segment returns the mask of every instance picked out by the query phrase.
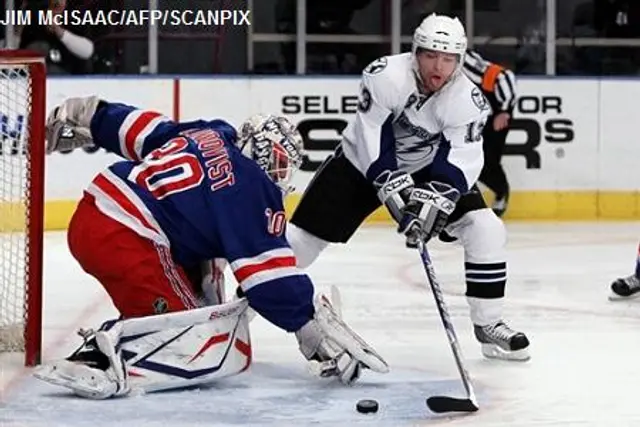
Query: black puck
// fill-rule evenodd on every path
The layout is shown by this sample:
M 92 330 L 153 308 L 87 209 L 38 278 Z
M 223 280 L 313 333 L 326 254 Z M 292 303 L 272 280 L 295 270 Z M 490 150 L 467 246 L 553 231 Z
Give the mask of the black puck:
M 375 413 L 379 410 L 379 405 L 377 401 L 370 399 L 364 399 L 357 402 L 356 408 L 358 412 L 366 414 L 367 413 Z

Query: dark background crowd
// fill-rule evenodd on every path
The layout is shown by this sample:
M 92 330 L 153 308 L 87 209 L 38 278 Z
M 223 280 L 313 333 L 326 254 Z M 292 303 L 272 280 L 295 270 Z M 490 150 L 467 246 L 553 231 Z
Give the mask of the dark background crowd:
M 296 0 L 252 0 L 251 27 L 158 26 L 158 72 L 163 74 L 260 73 L 287 74 L 296 73 Z M 556 73 L 560 75 L 637 75 L 640 70 L 640 0 L 556 0 Z M 306 46 L 306 72 L 310 74 L 357 74 L 372 59 L 390 53 L 391 0 L 307 0 L 307 34 L 337 37 L 310 42 Z M 149 72 L 147 25 L 122 27 L 96 26 L 60 28 L 55 26 L 41 28 L 33 25 L 14 29 L 15 47 L 39 50 L 47 55 L 50 74 L 135 74 Z M 473 45 L 476 50 L 520 74 L 544 74 L 546 57 L 546 0 L 475 0 Z M 465 21 L 465 0 L 402 0 L 401 31 L 405 42 L 409 41 L 413 30 L 423 17 L 432 12 L 455 14 Z M 66 9 L 101 10 L 124 9 L 146 9 L 150 2 L 141 0 L 15 0 L 16 8 L 61 10 Z M 248 0 L 159 0 L 159 9 L 206 10 L 220 8 L 248 9 Z M 0 38 L 4 38 L 5 28 L 0 25 Z M 402 49 L 407 50 L 410 45 L 403 42 Z M 3 0 L 0 12 L 4 16 Z

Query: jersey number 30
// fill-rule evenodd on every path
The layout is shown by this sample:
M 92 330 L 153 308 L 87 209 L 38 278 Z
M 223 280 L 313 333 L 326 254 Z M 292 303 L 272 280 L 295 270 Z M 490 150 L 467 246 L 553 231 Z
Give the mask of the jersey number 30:
M 186 152 L 180 152 L 188 146 L 187 138 L 178 137 L 169 141 L 163 146 L 149 153 L 142 163 L 134 167 L 128 177 L 132 181 L 151 192 L 156 199 L 160 200 L 170 195 L 197 187 L 204 179 L 205 173 L 197 157 L 193 154 Z

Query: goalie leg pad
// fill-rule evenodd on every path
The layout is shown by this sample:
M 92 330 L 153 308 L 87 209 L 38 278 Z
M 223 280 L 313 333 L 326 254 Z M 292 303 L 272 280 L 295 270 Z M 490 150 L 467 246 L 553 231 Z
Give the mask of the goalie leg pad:
M 83 364 L 65 360 L 61 360 L 41 366 L 33 373 L 34 377 L 51 384 L 67 388 L 71 390 L 78 396 L 91 399 L 104 399 L 116 396 L 118 392 L 118 382 L 109 376 L 109 372 L 93 368 Z
M 78 396 L 93 399 L 102 399 L 122 395 L 126 395 L 129 391 L 127 377 L 127 371 L 122 358 L 115 350 L 115 344 L 109 334 L 103 331 L 96 332 L 82 330 L 78 332 L 86 339 L 82 347 L 65 360 L 58 361 L 43 365 L 33 373 L 35 377 L 49 383 L 65 387 L 71 390 Z
M 96 333 L 96 342 L 100 351 L 109 358 L 110 368 L 105 370 L 86 365 L 68 361 L 55 362 L 44 366 L 34 374 L 39 379 L 71 389 L 75 393 L 83 397 L 103 399 L 127 394 L 133 391 L 137 393 L 175 389 L 208 383 L 243 372 L 251 364 L 251 346 L 247 313 L 248 304 L 246 299 L 241 299 L 226 304 L 187 311 L 120 321 L 115 323 L 107 330 Z

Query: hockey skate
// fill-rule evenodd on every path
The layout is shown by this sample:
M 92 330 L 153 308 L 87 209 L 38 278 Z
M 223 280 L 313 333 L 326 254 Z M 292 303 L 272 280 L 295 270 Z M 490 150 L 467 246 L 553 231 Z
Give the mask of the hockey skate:
M 528 350 L 529 345 L 529 341 L 524 333 L 515 331 L 510 328 L 503 321 L 499 321 L 490 325 L 482 326 L 474 325 L 474 333 L 477 339 L 481 344 L 483 355 L 488 358 L 507 360 L 527 361 L 530 357 Z
M 640 279 L 635 274 L 624 278 L 619 278 L 611 284 L 611 289 L 612 293 L 609 298 L 609 300 L 614 301 L 623 300 L 633 298 L 640 296 Z

